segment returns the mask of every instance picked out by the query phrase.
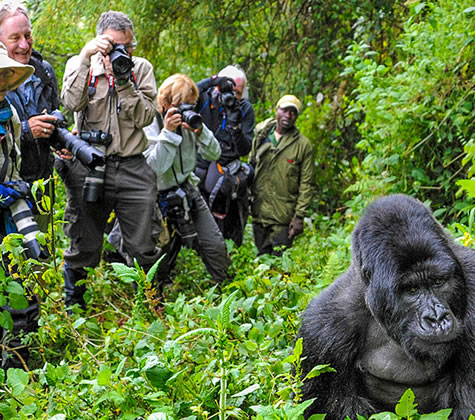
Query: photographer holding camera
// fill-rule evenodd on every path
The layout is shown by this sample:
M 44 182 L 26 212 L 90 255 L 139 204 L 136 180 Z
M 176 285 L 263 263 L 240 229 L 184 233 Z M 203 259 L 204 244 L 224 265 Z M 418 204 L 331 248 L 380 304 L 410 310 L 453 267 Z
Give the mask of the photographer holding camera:
M 100 261 L 103 242 L 103 236 L 110 213 L 113 209 L 119 222 L 126 251 L 146 270 L 152 266 L 158 257 L 159 251 L 152 236 L 152 217 L 156 208 L 157 187 L 155 172 L 147 165 L 143 152 L 147 146 L 147 140 L 143 128 L 151 123 L 156 113 L 156 85 L 152 64 L 144 58 L 132 56 L 136 45 L 133 24 L 125 14 L 115 11 L 109 11 L 102 14 L 97 24 L 97 36 L 83 47 L 80 54 L 68 60 L 63 79 L 62 99 L 65 107 L 75 112 L 75 120 L 79 137 L 105 152 L 105 163 L 91 171 L 76 159 L 61 162 L 57 167 L 64 181 L 68 196 L 64 219 L 67 223 L 63 228 L 70 241 L 69 247 L 64 253 L 65 302 L 67 306 L 77 303 L 85 307 L 84 297 L 85 286 L 78 286 L 77 282 L 86 277 L 85 267 L 96 267 Z
M 201 116 L 192 110 L 198 96 L 198 89 L 195 84 L 187 75 L 175 74 L 166 79 L 159 88 L 157 100 L 159 109 L 163 116 L 163 128 L 159 131 L 157 124 L 146 129 L 150 145 L 145 154 L 148 163 L 156 172 L 159 192 L 158 199 L 160 208 L 169 228 L 171 240 L 164 250 L 166 255 L 159 268 L 159 281 L 163 283 L 167 281 L 170 270 L 174 267 L 179 250 L 183 246 L 193 248 L 198 252 L 214 281 L 220 283 L 227 277 L 228 269 L 231 264 L 224 239 L 218 227 L 197 187 L 199 180 L 193 172 L 196 166 L 198 152 L 204 159 L 217 160 L 221 152 L 219 144 L 211 131 L 201 120 Z
M 219 142 L 222 152 L 219 160 L 210 162 L 203 157 L 199 159 L 196 171 L 201 180 L 200 189 L 208 204 L 225 238 L 230 238 L 239 246 L 242 242 L 243 234 L 248 215 L 248 189 L 252 176 L 252 169 L 246 164 L 241 163 L 240 158 L 248 155 L 251 149 L 255 119 L 253 107 L 249 101 L 243 98 L 243 93 L 246 88 L 246 77 L 243 71 L 234 66 L 227 66 L 216 75 L 198 82 L 200 94 L 196 109 L 202 115 L 204 123 L 210 128 Z
M 15 109 L 6 98 L 7 92 L 15 89 L 35 72 L 32 66 L 23 64 L 10 58 L 4 45 L 0 41 L 0 221 L 0 240 L 10 233 L 18 232 L 24 234 L 24 244 L 28 257 L 40 258 L 42 251 L 34 235 L 39 231 L 25 198 L 29 193 L 29 185 L 20 179 L 19 171 L 21 162 L 20 145 L 21 127 L 19 118 Z M 32 293 L 28 292 L 26 297 L 28 304 L 26 308 L 20 309 L 13 308 L 7 305 L 0 308 L 9 312 L 13 321 L 13 329 L 10 334 L 6 329 L 0 327 L 0 367 L 6 370 L 11 367 L 20 368 L 26 366 L 29 354 L 28 349 L 21 344 L 20 332 L 26 333 L 36 331 L 39 312 L 38 302 Z M 12 265 L 6 255 L 2 255 L 1 265 L 4 273 L 9 273 Z
M 23 64 L 28 64 L 34 67 L 34 74 L 27 78 L 22 84 L 12 91 L 8 92 L 7 97 L 18 113 L 21 123 L 21 147 L 22 161 L 20 170 L 21 178 L 30 183 L 39 179 L 47 179 L 51 176 L 53 169 L 54 157 L 51 151 L 49 140 L 55 128 L 53 122 L 57 119 L 50 113 L 59 107 L 58 88 L 56 76 L 52 67 L 33 47 L 33 41 L 31 24 L 27 10 L 19 1 L 7 0 L 0 3 L 0 41 L 4 43 L 7 49 L 9 57 Z M 48 216 L 36 214 L 36 219 L 40 225 L 42 231 L 46 231 L 48 223 Z

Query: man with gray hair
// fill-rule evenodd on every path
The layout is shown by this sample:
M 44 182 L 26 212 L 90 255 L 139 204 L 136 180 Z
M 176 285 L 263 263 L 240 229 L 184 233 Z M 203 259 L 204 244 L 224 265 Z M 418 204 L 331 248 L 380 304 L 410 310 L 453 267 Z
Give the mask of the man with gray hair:
M 232 239 L 238 246 L 242 244 L 243 233 L 248 217 L 248 189 L 252 176 L 252 169 L 246 164 L 241 163 L 240 158 L 247 156 L 251 149 L 255 119 L 254 110 L 250 102 L 245 98 L 247 78 L 244 72 L 236 66 L 226 66 L 218 74 L 197 83 L 200 95 L 196 109 L 202 116 L 204 122 L 213 132 L 220 144 L 222 152 L 220 159 L 216 162 L 210 162 L 200 159 L 196 170 L 197 175 L 201 178 L 200 189 L 208 204 L 225 238 Z
M 133 24 L 125 14 L 115 11 L 109 11 L 102 14 L 96 28 L 97 36 L 86 44 L 78 55 L 71 58 L 66 65 L 61 96 L 65 107 L 75 112 L 75 122 L 80 137 L 105 150 L 106 158 L 105 166 L 90 171 L 77 160 L 58 162 L 57 168 L 65 183 L 68 199 L 64 218 L 67 223 L 63 228 L 70 241 L 69 247 L 64 253 L 66 306 L 77 303 L 85 307 L 83 296 L 86 287 L 77 285 L 78 281 L 86 277 L 85 267 L 96 267 L 100 260 L 103 242 L 103 236 L 110 213 L 113 209 L 120 225 L 125 251 L 147 271 L 159 257 L 159 250 L 152 235 L 152 219 L 156 211 L 157 186 L 155 173 L 148 165 L 142 152 L 147 148 L 147 140 L 143 128 L 151 123 L 156 113 L 155 99 L 157 91 L 153 68 L 150 62 L 143 58 L 132 56 L 136 46 Z
M 9 57 L 23 64 L 28 64 L 34 67 L 34 74 L 18 87 L 7 94 L 7 98 L 15 108 L 21 121 L 21 149 L 22 159 L 20 174 L 23 179 L 30 183 L 41 178 L 47 179 L 52 175 L 54 159 L 49 140 L 55 129 L 53 122 L 57 119 L 49 114 L 59 107 L 58 86 L 56 76 L 52 67 L 39 53 L 33 49 L 33 41 L 31 24 L 27 10 L 21 2 L 8 0 L 0 2 L 0 40 L 6 47 Z M 47 230 L 48 216 L 37 215 L 36 218 L 42 230 Z

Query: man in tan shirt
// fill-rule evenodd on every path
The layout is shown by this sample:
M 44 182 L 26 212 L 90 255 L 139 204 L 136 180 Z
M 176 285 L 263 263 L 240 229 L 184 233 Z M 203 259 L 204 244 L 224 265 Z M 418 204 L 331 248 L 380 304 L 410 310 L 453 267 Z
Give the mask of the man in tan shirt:
M 95 267 L 99 264 L 103 242 L 103 234 L 110 214 L 113 209 L 119 221 L 126 251 L 147 270 L 158 258 L 159 252 L 152 237 L 151 221 L 155 210 L 157 193 L 156 175 L 146 162 L 142 153 L 148 145 L 143 128 L 151 123 L 156 112 L 155 98 L 157 93 L 152 64 L 143 58 L 133 56 L 135 41 L 132 21 L 122 12 L 109 11 L 101 15 L 97 25 L 97 36 L 86 44 L 78 55 L 71 58 L 66 65 L 61 96 L 64 106 L 75 112 L 76 127 L 82 139 L 89 139 L 106 153 L 106 165 L 91 172 L 76 160 L 59 162 L 57 168 L 65 183 L 69 197 L 64 218 L 67 223 L 63 229 L 70 240 L 70 247 L 64 252 L 66 305 L 80 304 L 84 308 L 84 286 L 77 286 L 75 282 L 86 277 L 85 267 Z

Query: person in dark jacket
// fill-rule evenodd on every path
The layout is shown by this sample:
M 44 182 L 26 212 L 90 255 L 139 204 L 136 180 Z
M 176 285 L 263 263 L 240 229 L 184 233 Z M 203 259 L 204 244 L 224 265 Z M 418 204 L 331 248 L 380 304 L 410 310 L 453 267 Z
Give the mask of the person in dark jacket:
M 13 91 L 8 92 L 7 97 L 16 110 L 21 122 L 21 147 L 22 161 L 20 171 L 21 178 L 30 183 L 40 179 L 48 179 L 52 174 L 54 162 L 54 156 L 51 150 L 49 140 L 55 129 L 54 122 L 56 118 L 48 113 L 59 108 L 59 90 L 56 76 L 52 67 L 37 51 L 33 50 L 33 41 L 31 23 L 26 9 L 21 3 L 3 0 L 0 4 L 0 41 L 4 43 L 7 49 L 9 57 L 21 63 L 33 66 L 35 71 L 26 81 Z M 36 217 L 42 231 L 47 229 L 47 217 Z
M 201 178 L 200 189 L 207 202 L 225 239 L 231 239 L 239 246 L 242 242 L 244 228 L 248 218 L 248 200 L 249 166 L 241 164 L 240 158 L 247 156 L 251 149 L 255 119 L 254 110 L 250 102 L 242 96 L 246 89 L 246 77 L 243 71 L 234 66 L 227 66 L 216 75 L 210 78 L 204 79 L 197 83 L 200 93 L 196 109 L 202 116 L 204 122 L 211 130 L 220 144 L 221 150 L 221 157 L 215 162 L 210 162 L 199 158 L 196 173 Z

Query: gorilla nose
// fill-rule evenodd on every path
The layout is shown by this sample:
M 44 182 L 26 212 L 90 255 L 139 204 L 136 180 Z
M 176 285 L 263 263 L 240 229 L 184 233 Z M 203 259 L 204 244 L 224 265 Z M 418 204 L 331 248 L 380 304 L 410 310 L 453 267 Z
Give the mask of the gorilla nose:
M 451 314 L 444 305 L 435 304 L 432 308 L 423 314 L 422 319 L 423 326 L 431 331 L 436 334 L 446 334 L 451 332 L 453 325 L 453 318 Z

